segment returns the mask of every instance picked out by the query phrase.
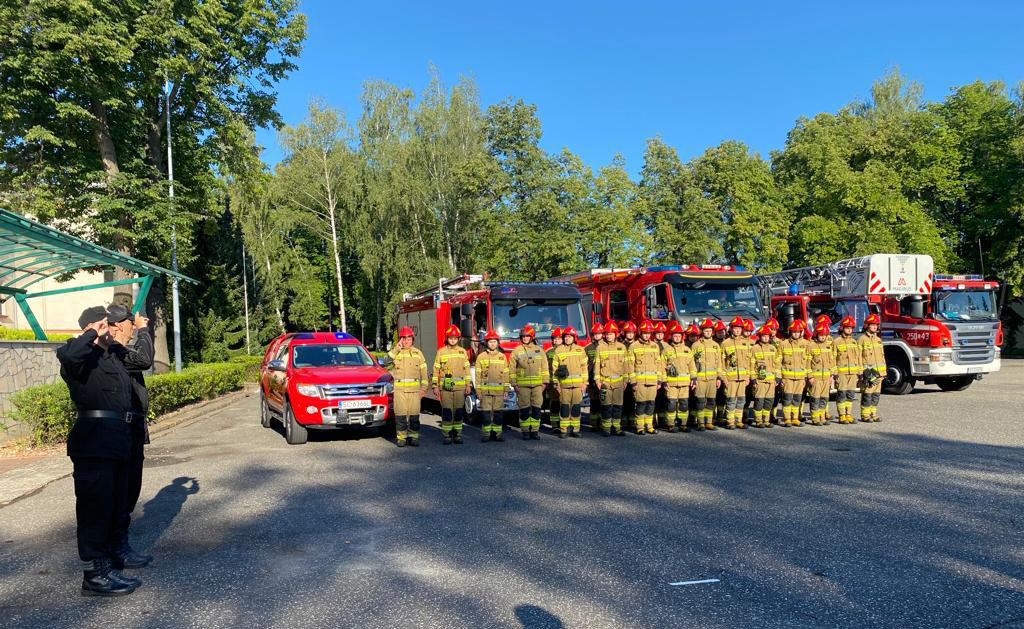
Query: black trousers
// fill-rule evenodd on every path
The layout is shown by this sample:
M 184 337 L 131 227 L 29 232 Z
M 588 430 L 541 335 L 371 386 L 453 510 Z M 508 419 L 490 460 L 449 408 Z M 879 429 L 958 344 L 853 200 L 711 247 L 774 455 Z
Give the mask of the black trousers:
M 114 542 L 115 546 L 128 540 L 128 531 L 131 521 L 131 515 L 137 505 L 141 490 L 144 460 L 143 447 L 141 443 L 133 444 L 131 457 L 125 465 L 126 478 L 122 501 L 118 504 L 114 522 Z
M 72 457 L 74 486 L 76 499 L 77 539 L 79 556 L 82 561 L 91 561 L 110 557 L 110 551 L 118 544 L 124 522 L 123 531 L 127 530 L 125 509 L 129 502 L 130 492 L 130 480 L 129 461 L 87 457 Z M 138 491 L 134 492 L 134 500 L 138 499 Z M 138 469 L 141 475 L 141 458 Z

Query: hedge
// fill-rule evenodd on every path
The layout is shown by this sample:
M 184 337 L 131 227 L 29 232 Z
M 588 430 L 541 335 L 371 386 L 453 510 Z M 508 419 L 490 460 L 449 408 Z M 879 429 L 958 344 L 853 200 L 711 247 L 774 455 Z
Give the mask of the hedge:
M 0 326 L 0 341 L 29 341 L 36 340 L 33 331 L 12 328 Z M 55 334 L 47 334 L 48 341 L 54 341 L 61 342 L 73 337 L 69 334 Z
M 150 404 L 148 421 L 152 421 L 160 416 L 190 403 L 214 398 L 225 393 L 242 388 L 243 383 L 256 381 L 260 357 L 238 356 L 227 362 L 189 365 L 179 373 L 172 372 L 146 377 Z M 64 441 L 77 415 L 69 397 L 67 386 L 62 382 L 52 384 L 29 387 L 11 396 L 12 410 L 9 418 L 31 427 L 34 445 Z

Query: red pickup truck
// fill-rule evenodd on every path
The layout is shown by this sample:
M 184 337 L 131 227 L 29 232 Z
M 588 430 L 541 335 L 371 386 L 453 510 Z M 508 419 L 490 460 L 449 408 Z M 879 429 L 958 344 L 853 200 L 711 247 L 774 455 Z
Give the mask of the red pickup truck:
M 268 345 L 260 369 L 261 424 L 269 428 L 276 417 L 283 425 L 288 445 L 306 443 L 309 430 L 334 430 L 353 426 L 380 427 L 385 425 L 391 416 L 393 393 L 393 378 L 376 360 L 355 337 L 345 333 L 321 332 L 285 334 L 276 338 Z

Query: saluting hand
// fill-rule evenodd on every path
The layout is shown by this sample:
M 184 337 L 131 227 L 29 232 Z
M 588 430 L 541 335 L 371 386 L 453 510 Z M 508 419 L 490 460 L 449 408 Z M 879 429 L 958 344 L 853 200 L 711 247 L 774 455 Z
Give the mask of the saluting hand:
M 136 313 L 134 320 L 135 327 L 140 329 L 148 326 L 149 318 L 144 316 L 140 313 Z

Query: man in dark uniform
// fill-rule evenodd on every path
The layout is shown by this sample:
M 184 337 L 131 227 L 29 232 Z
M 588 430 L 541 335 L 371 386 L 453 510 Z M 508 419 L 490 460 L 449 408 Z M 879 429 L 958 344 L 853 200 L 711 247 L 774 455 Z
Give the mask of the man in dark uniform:
M 115 304 L 108 307 L 108 321 L 113 342 L 122 346 L 130 357 L 126 362 L 133 389 L 132 410 L 137 416 L 133 415 L 131 423 L 132 439 L 130 457 L 128 463 L 128 477 L 124 500 L 118 511 L 115 523 L 116 531 L 115 544 L 111 550 L 112 565 L 115 569 L 136 568 L 146 567 L 152 560 L 152 556 L 139 553 L 133 550 L 129 542 L 128 533 L 132 513 L 137 503 L 141 490 L 144 454 L 144 445 L 149 443 L 147 419 L 148 415 L 148 392 L 145 385 L 143 370 L 151 368 L 154 355 L 154 343 L 147 327 L 148 319 L 140 314 L 132 315 L 126 307 Z
M 56 353 L 61 365 L 60 375 L 67 385 L 78 416 L 68 436 L 67 452 L 72 461 L 76 503 L 78 549 L 84 572 L 81 590 L 83 595 L 111 596 L 129 594 L 141 585 L 141 579 L 126 576 L 112 566 L 112 549 L 118 542 L 117 518 L 127 501 L 129 466 L 132 451 L 133 385 L 127 369 L 143 369 L 146 365 L 135 362 L 138 357 L 112 341 L 107 320 L 108 313 L 102 306 L 85 309 L 79 319 L 82 334 L 66 342 Z

